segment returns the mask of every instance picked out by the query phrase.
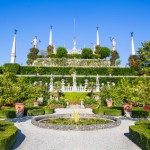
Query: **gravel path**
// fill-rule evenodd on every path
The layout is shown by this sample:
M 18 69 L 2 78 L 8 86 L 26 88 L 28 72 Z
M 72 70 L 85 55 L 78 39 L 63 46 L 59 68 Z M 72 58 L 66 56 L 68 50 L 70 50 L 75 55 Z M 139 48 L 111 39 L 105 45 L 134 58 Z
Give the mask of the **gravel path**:
M 18 134 L 18 139 L 13 149 L 22 150 L 140 150 L 140 148 L 133 143 L 128 137 L 129 129 L 128 130 L 129 125 L 133 125 L 134 121 L 127 119 L 122 119 L 122 121 L 121 126 L 110 129 L 99 130 L 93 131 L 59 131 L 48 129 L 39 128 L 31 124 L 31 117 L 25 117 L 21 119 L 14 119 L 15 124 L 20 130 Z M 60 113 L 63 111 L 59 110 L 55 113 L 61 112 Z M 91 113 L 90 109 L 88 113 Z

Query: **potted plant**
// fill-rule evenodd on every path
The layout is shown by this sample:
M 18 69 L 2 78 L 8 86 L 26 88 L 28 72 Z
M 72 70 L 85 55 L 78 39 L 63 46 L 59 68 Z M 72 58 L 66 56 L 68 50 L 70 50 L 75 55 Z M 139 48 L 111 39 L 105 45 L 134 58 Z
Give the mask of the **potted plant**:
M 34 107 L 38 107 L 39 105 L 38 99 L 37 96 L 34 102 Z
M 113 102 L 112 104 L 112 98 L 107 98 L 106 101 L 108 107 L 112 107 Z

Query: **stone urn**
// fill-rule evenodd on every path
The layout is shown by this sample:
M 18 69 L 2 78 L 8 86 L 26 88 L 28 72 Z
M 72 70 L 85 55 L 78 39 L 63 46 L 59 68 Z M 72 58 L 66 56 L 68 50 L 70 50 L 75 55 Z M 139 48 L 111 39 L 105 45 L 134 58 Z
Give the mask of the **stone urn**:
M 24 110 L 25 104 L 23 103 L 15 103 L 16 117 L 18 118 L 19 117 L 23 117 L 24 115 Z
M 37 101 L 34 102 L 34 107 L 38 107 L 39 106 L 39 102 Z

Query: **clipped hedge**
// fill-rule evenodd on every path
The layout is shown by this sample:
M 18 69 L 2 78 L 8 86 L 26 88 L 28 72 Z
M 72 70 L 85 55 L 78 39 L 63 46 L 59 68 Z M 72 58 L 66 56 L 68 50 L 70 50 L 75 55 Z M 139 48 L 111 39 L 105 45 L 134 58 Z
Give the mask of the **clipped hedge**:
M 12 110 L 0 110 L 0 118 L 15 118 L 16 116 L 16 112 Z
M 45 114 L 45 110 L 43 109 L 34 109 L 32 110 L 28 110 L 27 115 L 28 116 L 33 116 L 44 115 Z
M 45 108 L 45 114 L 50 114 L 54 113 L 54 109 L 52 108 Z
M 76 67 L 75 69 L 78 75 L 95 75 L 99 74 L 100 75 L 106 75 L 110 74 L 108 72 L 108 67 Z M 68 67 L 64 66 L 66 67 L 39 67 L 40 68 L 40 72 L 38 72 L 42 75 L 51 75 L 49 74 L 59 75 L 63 74 L 65 75 L 69 75 L 70 68 L 71 69 L 74 67 Z M 133 68 L 112 68 L 112 75 L 117 75 L 115 76 L 124 75 L 122 76 L 131 75 L 137 75 L 137 73 L 135 72 Z M 20 66 L 20 74 L 22 74 L 31 75 L 36 74 L 36 69 L 37 67 L 35 66 Z
M 150 118 L 150 111 L 142 110 L 132 110 L 132 118 Z
M 142 121 L 135 123 L 137 125 L 131 126 L 129 127 L 129 131 L 131 140 L 141 148 L 141 149 L 146 150 L 150 150 L 150 121 Z
M 10 150 L 13 145 L 16 141 L 17 137 L 17 130 L 18 132 L 17 126 L 16 128 L 12 122 L 4 121 L 0 121 L 0 149 L 3 150 Z
M 3 65 L 2 69 L 3 73 L 7 72 L 11 72 L 17 74 L 21 73 L 20 72 L 20 65 L 16 63 L 12 64 L 14 63 L 7 63 Z
M 123 112 L 122 107 L 96 107 L 98 108 L 93 108 L 93 113 L 98 114 L 104 115 L 115 116 L 122 116 Z

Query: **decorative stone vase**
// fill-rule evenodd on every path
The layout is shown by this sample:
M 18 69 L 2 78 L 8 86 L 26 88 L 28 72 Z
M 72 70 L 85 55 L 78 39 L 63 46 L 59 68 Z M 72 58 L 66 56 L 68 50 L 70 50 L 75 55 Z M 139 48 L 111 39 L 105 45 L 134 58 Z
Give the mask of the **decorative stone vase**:
M 107 101 L 106 104 L 107 102 L 107 107 L 112 107 L 112 101 Z
M 25 104 L 23 103 L 15 103 L 16 117 L 18 118 L 19 117 L 23 117 L 24 115 L 24 110 Z
M 38 107 L 39 106 L 39 102 L 37 101 L 34 102 L 34 107 Z

